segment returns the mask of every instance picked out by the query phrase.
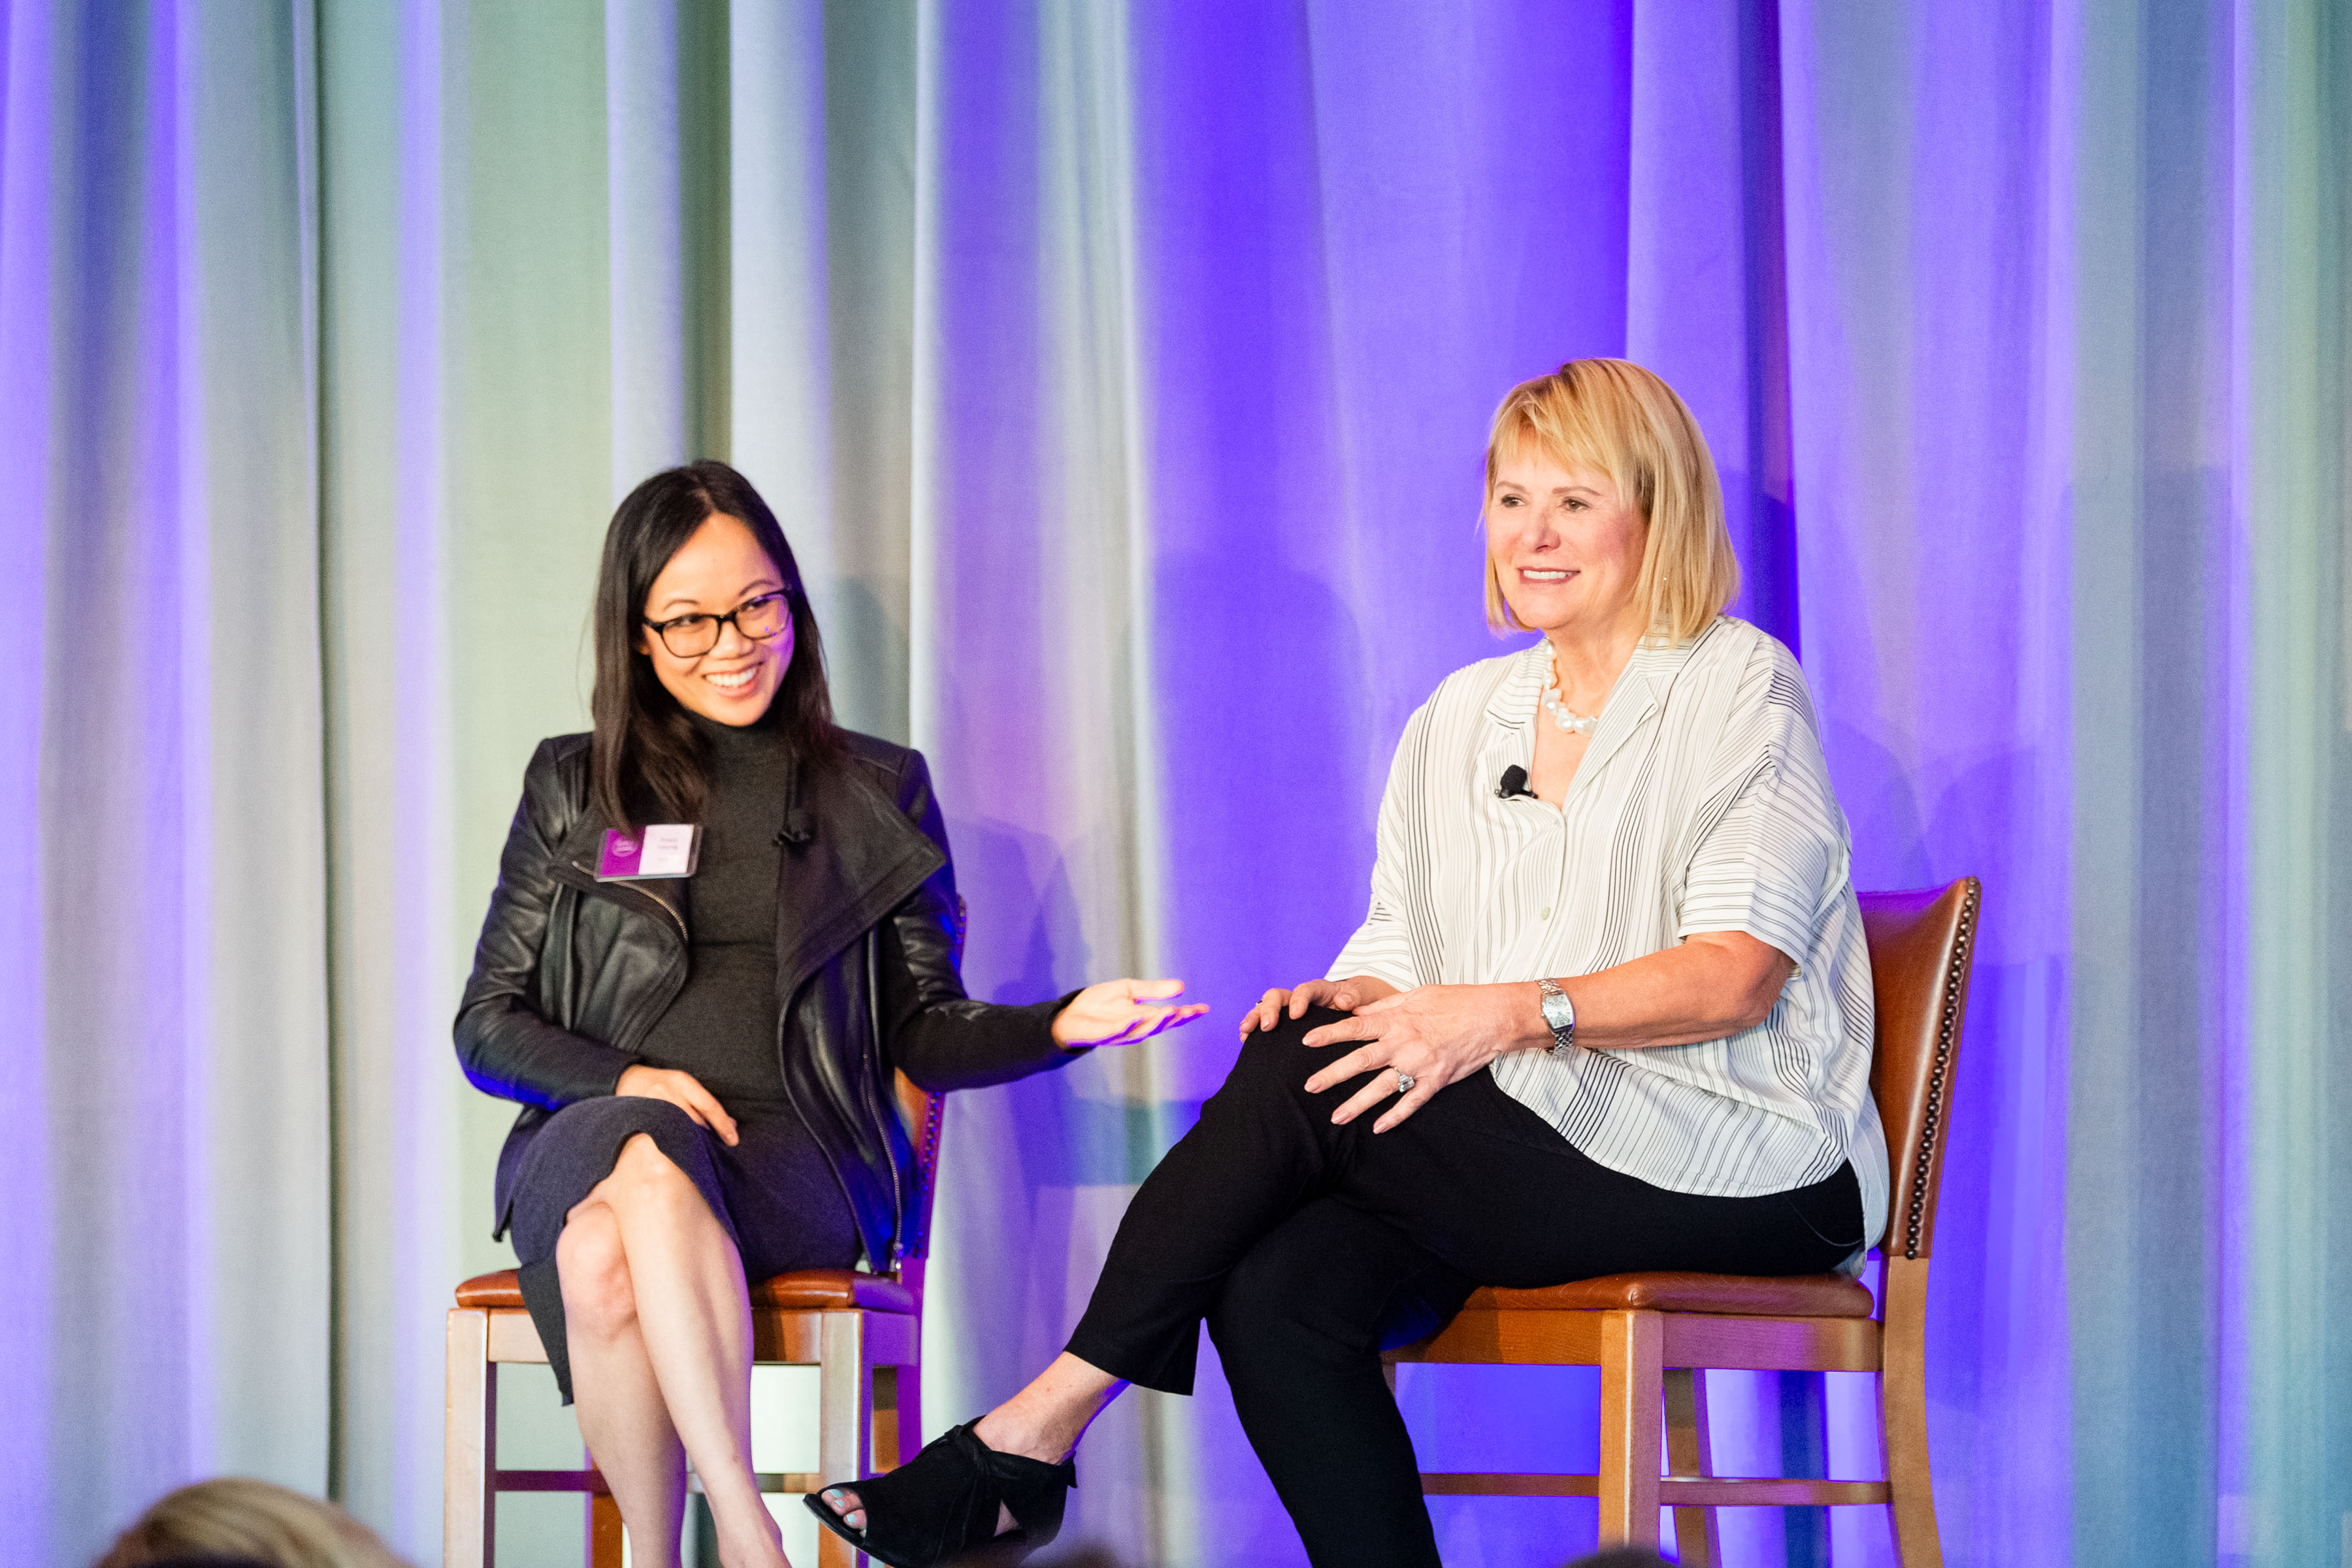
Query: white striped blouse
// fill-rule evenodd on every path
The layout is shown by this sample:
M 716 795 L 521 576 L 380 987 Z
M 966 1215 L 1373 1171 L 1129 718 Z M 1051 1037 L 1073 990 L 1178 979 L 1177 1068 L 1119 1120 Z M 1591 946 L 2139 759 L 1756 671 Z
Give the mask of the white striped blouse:
M 1496 794 L 1505 769 L 1529 766 L 1549 653 L 1545 643 L 1456 670 L 1411 718 L 1399 744 L 1381 809 L 1370 914 L 1328 971 L 1331 979 L 1369 973 L 1400 987 L 1573 977 L 1625 963 L 1706 931 L 1742 931 L 1787 954 L 1798 967 L 1763 1023 L 1718 1040 L 1662 1048 L 1511 1053 L 1492 1065 L 1497 1083 L 1600 1164 L 1669 1190 L 1705 1195 L 1759 1195 L 1815 1183 L 1852 1162 L 1872 1243 L 1885 1227 L 1888 1160 L 1869 1084 L 1874 1003 L 1852 875 L 1848 823 L 1832 790 L 1803 676 L 1786 647 L 1754 626 L 1726 616 L 1680 647 L 1641 647 L 1613 687 L 1562 807 Z

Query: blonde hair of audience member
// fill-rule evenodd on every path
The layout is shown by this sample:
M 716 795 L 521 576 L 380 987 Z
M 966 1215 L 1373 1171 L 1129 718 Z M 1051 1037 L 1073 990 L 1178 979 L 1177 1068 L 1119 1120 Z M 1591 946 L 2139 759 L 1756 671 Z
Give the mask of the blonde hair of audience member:
M 1554 374 L 1520 384 L 1505 395 L 1493 419 L 1486 459 L 1486 495 L 1492 498 L 1500 466 L 1528 442 L 1564 469 L 1591 468 L 1608 474 L 1622 496 L 1633 500 L 1649 530 L 1634 597 L 1647 618 L 1648 637 L 1678 646 L 1707 628 L 1738 595 L 1740 574 L 1727 530 L 1717 474 L 1694 416 L 1676 393 L 1653 372 L 1624 360 L 1583 359 L 1567 362 Z M 1500 635 L 1526 631 L 1505 599 L 1490 553 L 1484 573 L 1488 626 Z
M 92 1568 L 139 1568 L 142 1564 L 210 1557 L 257 1561 L 278 1568 L 406 1568 L 373 1533 L 337 1506 L 264 1480 L 224 1477 L 185 1486 L 163 1496 L 127 1529 Z

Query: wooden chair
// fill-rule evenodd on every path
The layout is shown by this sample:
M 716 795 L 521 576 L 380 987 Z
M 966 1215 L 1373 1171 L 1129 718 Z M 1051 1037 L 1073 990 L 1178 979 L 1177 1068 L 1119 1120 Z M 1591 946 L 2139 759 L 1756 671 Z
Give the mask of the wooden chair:
M 1878 1014 L 1871 1086 L 1885 1129 L 1893 1180 L 1880 1316 L 1866 1288 L 1838 1274 L 1780 1279 L 1665 1273 L 1621 1275 L 1538 1289 L 1480 1289 L 1444 1331 L 1388 1355 L 1392 1363 L 1599 1365 L 1601 1374 L 1599 1475 L 1423 1473 L 1425 1494 L 1598 1497 L 1601 1545 L 1656 1543 L 1661 1506 L 1673 1506 L 1681 1563 L 1713 1565 L 1719 1561 L 1715 1507 L 1888 1504 L 1903 1568 L 1941 1568 L 1929 1474 L 1924 1382 L 1926 1289 L 1937 1185 L 1980 899 L 1979 880 L 1967 877 L 1941 889 L 1861 895 Z M 1704 1368 L 1876 1373 L 1886 1481 L 1716 1478 L 1709 1456 Z M 1659 1476 L 1662 1405 L 1670 1476 Z
M 913 1246 L 893 1275 L 826 1268 L 789 1273 L 751 1287 L 755 1363 L 820 1367 L 818 1471 L 761 1473 L 756 1477 L 762 1492 L 804 1493 L 893 1468 L 920 1444 L 919 1352 L 922 1291 L 943 1101 L 898 1075 L 896 1085 L 899 1111 L 914 1143 L 919 1173 Z M 493 1568 L 496 1497 L 502 1492 L 579 1492 L 592 1495 L 588 1556 L 593 1568 L 621 1568 L 622 1522 L 598 1470 L 504 1469 L 497 1463 L 497 1364 L 547 1362 L 546 1352 L 523 1304 L 516 1270 L 502 1270 L 465 1281 L 447 1317 L 445 1568 Z M 866 1560 L 837 1535 L 818 1531 L 820 1568 L 848 1568 Z

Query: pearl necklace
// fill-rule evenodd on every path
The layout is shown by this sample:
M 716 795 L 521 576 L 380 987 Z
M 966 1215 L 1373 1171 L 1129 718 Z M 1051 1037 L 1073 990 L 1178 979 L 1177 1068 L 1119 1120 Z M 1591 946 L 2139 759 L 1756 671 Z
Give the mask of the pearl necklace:
M 1552 716 L 1557 728 L 1563 731 L 1590 736 L 1597 727 L 1600 716 L 1584 716 L 1574 713 L 1566 707 L 1560 693 L 1556 653 L 1549 663 L 1547 683 L 1541 694 L 1541 704 Z

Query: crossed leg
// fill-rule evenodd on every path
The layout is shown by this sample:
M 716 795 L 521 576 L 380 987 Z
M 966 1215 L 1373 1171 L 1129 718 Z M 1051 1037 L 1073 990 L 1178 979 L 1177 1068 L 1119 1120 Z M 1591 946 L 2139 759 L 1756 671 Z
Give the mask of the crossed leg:
M 651 1137 L 638 1133 L 625 1143 L 612 1173 L 571 1210 L 557 1247 L 577 1414 L 586 1443 L 612 1489 L 637 1568 L 677 1568 L 686 1488 L 686 1459 L 690 1455 L 711 1508 L 722 1561 L 730 1568 L 786 1568 L 779 1531 L 756 1487 L 750 1462 L 751 1315 L 746 1279 L 735 1246 L 690 1179 L 662 1154 Z
M 979 1420 L 973 1434 L 991 1450 L 1053 1463 L 1069 1455 L 1090 1423 L 1132 1380 L 1189 1394 L 1201 1321 L 1209 1316 L 1281 1348 L 1271 1359 L 1308 1358 L 1262 1378 L 1313 1394 L 1334 1392 L 1349 1419 L 1361 1416 L 1365 1384 L 1387 1412 L 1370 1446 L 1397 1494 L 1370 1513 L 1394 1526 L 1382 1544 L 1396 1552 L 1360 1561 L 1432 1561 L 1435 1553 L 1409 1441 L 1381 1373 L 1377 1345 L 1397 1288 L 1433 1262 L 1385 1224 L 1375 1232 L 1407 1247 L 1402 1275 L 1339 1292 L 1336 1336 L 1319 1321 L 1303 1334 L 1262 1307 L 1287 1249 L 1242 1274 L 1234 1301 L 1218 1311 L 1236 1270 L 1326 1188 L 1352 1184 L 1437 1212 L 1498 1206 L 1501 1195 L 1520 1193 L 1538 1231 L 1558 1222 L 1542 1180 L 1524 1181 L 1468 1128 L 1492 1085 L 1451 1087 L 1408 1122 L 1374 1141 L 1370 1117 L 1335 1126 L 1330 1112 L 1372 1077 L 1368 1074 L 1317 1096 L 1303 1085 L 1331 1056 L 1303 1045 L 1307 1031 L 1341 1016 L 1318 1009 L 1254 1037 L 1196 1127 L 1164 1157 L 1130 1204 L 1087 1316 L 1066 1350 L 1019 1394 Z M 856 1489 L 831 1488 L 819 1500 L 856 1531 L 866 1523 Z M 1299 1287 L 1319 1302 L 1331 1284 L 1309 1270 Z M 1313 1405 L 1302 1413 L 1309 1426 L 1328 1413 Z M 1266 1439 L 1287 1455 L 1286 1429 Z M 1439 1319 L 1459 1305 L 1459 1293 L 1437 1310 Z

